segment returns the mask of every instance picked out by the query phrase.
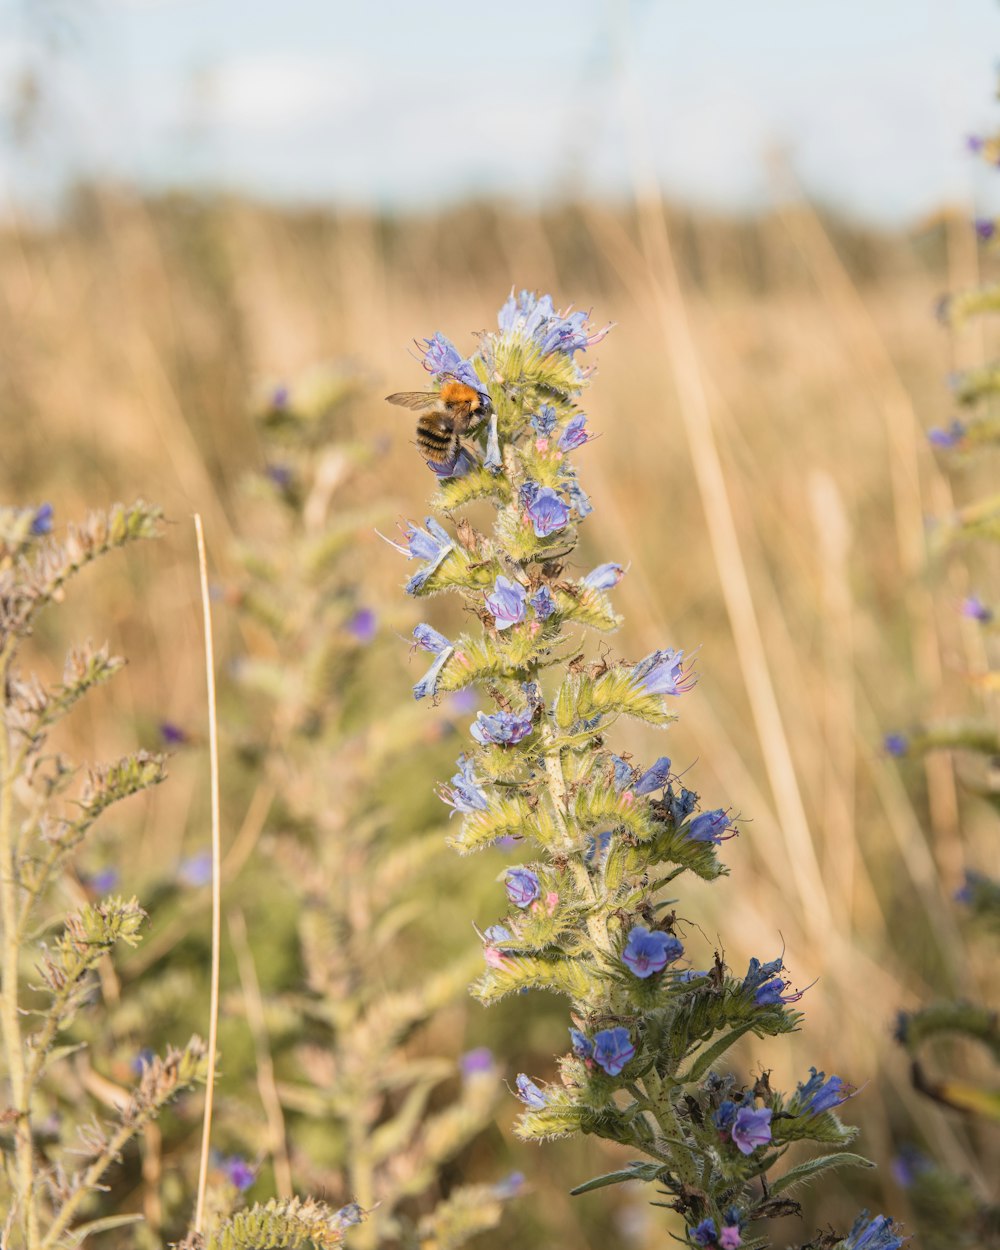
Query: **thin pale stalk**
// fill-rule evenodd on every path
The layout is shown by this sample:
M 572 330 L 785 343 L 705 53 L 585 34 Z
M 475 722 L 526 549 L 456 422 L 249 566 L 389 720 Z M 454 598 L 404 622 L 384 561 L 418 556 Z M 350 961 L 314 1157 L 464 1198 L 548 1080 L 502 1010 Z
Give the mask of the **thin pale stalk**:
M 197 540 L 204 630 L 211 775 L 212 901 L 212 945 L 208 1065 L 195 1223 L 195 1230 L 201 1232 L 203 1227 L 210 1147 L 217 1051 L 220 980 L 221 916 L 221 830 L 219 780 L 219 756 L 214 652 L 206 550 L 201 516 L 196 513 L 194 518 Z

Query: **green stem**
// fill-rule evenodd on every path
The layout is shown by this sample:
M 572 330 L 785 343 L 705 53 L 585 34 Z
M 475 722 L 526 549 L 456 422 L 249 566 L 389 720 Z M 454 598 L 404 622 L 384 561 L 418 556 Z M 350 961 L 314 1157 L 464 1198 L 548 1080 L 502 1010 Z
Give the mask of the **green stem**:
M 2 979 L 0 983 L 0 1024 L 11 1089 L 11 1100 L 16 1117 L 14 1129 L 15 1145 L 15 1199 L 20 1209 L 22 1234 L 26 1250 L 37 1250 L 39 1234 L 33 1187 L 33 1158 L 30 1113 L 30 1088 L 26 1080 L 23 1046 L 19 1015 L 19 937 L 17 883 L 19 875 L 14 848 L 13 786 L 15 781 L 7 726 L 4 722 L 0 727 L 0 920 L 3 928 Z M 12 651 L 9 643 L 0 657 L 0 678 L 6 686 Z

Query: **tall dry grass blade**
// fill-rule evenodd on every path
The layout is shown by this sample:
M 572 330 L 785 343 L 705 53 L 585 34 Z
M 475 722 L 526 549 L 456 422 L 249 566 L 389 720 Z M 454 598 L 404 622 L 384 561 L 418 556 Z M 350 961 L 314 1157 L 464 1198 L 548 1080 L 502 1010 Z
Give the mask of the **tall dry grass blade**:
M 199 1233 L 203 1227 L 212 1121 L 217 1053 L 220 979 L 221 913 L 221 835 L 218 734 L 214 651 L 206 549 L 201 515 L 195 512 L 194 519 L 197 540 L 204 632 L 209 730 L 211 786 L 212 896 L 212 940 L 209 1038 L 208 1043 L 208 1064 L 196 1210 L 194 1228 Z

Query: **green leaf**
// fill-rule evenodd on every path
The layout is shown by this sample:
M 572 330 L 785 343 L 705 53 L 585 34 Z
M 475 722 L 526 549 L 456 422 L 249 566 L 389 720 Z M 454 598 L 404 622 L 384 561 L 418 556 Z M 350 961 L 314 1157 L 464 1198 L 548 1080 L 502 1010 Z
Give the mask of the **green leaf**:
M 630 1163 L 626 1168 L 617 1171 L 601 1175 L 579 1185 L 570 1190 L 571 1196 L 577 1196 L 601 1188 L 633 1180 L 655 1181 L 663 1171 L 663 1167 L 659 1164 L 637 1162 Z
M 842 1152 L 823 1156 L 807 1161 L 791 1169 L 781 1177 L 771 1183 L 769 1192 L 772 1197 L 797 1185 L 808 1183 L 820 1173 L 832 1169 L 855 1166 L 872 1169 L 876 1164 L 864 1157 L 853 1153 Z
M 755 1027 L 757 1021 L 752 1019 L 745 1022 L 725 1035 L 700 1055 L 685 1078 L 678 1078 L 687 1081 L 698 1081 L 722 1055 L 743 1035 Z

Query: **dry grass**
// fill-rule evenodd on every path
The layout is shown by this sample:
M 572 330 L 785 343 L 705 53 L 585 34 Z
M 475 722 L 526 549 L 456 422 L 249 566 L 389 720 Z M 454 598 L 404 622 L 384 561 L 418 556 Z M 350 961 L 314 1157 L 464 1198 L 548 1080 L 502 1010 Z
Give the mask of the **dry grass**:
M 579 455 L 597 509 L 586 531 L 591 556 L 632 561 L 617 600 L 629 623 L 615 646 L 634 657 L 662 643 L 700 648 L 701 679 L 667 748 L 712 806 L 728 803 L 750 820 L 725 852 L 733 877 L 717 887 L 684 891 L 692 950 L 723 940 L 731 964 L 784 951 L 799 984 L 821 978 L 807 996 L 805 1033 L 745 1057 L 774 1068 L 777 1083 L 795 1082 L 812 1063 L 868 1086 L 849 1109 L 864 1127 L 863 1149 L 885 1164 L 897 1139 L 923 1134 L 955 1167 L 984 1179 L 999 1162 L 994 1141 L 976 1163 L 963 1124 L 915 1098 L 889 1035 L 895 1010 L 962 987 L 970 969 L 949 901 L 963 862 L 988 863 L 989 823 L 965 804 L 946 759 L 905 777 L 878 750 L 882 731 L 923 713 L 965 707 L 961 672 L 977 664 L 953 611 L 966 577 L 961 564 L 926 572 L 923 517 L 949 506 L 950 492 L 919 431 L 948 417 L 942 375 L 983 348 L 973 339 L 953 347 L 930 313 L 941 288 L 974 280 L 976 258 L 960 228 L 941 222 L 915 241 L 837 231 L 801 207 L 747 225 L 680 217 L 649 201 L 636 216 L 588 205 L 537 217 L 483 207 L 407 223 L 268 212 L 242 204 L 150 203 L 88 192 L 67 224 L 49 233 L 6 230 L 0 237 L 0 338 L 5 494 L 18 500 L 52 499 L 63 519 L 89 503 L 140 494 L 161 501 L 178 524 L 162 549 L 110 586 L 117 639 L 134 661 L 113 705 L 119 720 L 98 714 L 80 729 L 92 754 L 112 753 L 144 714 L 198 724 L 202 702 L 196 583 L 187 514 L 204 513 L 214 565 L 223 569 L 239 503 L 235 482 L 259 458 L 246 412 L 249 389 L 330 356 L 355 359 L 372 380 L 372 395 L 421 382 L 407 342 L 440 328 L 466 347 L 512 283 L 551 289 L 559 302 L 581 301 L 620 326 L 601 348 L 590 418 L 603 438 Z M 374 399 L 362 412 L 369 434 L 385 436 L 384 477 L 398 511 L 417 515 L 430 484 L 397 413 Z M 197 769 L 183 769 L 155 801 L 149 855 L 162 859 L 205 811 Z M 884 1167 L 866 1198 L 900 1214 L 906 1206 Z M 399 569 L 385 565 L 384 597 L 391 604 Z

